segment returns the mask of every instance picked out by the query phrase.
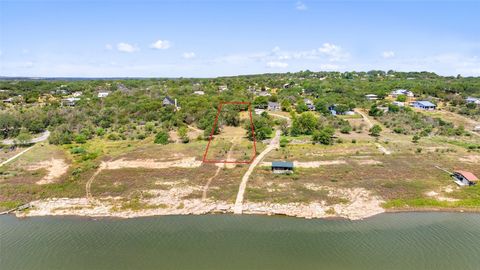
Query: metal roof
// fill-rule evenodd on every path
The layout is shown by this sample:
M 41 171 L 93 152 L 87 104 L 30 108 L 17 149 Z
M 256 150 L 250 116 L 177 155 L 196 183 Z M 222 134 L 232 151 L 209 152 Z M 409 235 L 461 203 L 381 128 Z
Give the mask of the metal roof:
M 423 106 L 429 107 L 433 107 L 436 106 L 436 105 L 428 101 L 416 101 L 414 102 Z
M 479 179 L 472 173 L 471 172 L 458 170 L 459 171 L 455 171 L 455 173 L 457 173 L 461 175 L 467 179 L 468 180 L 473 182 L 474 181 L 478 181 Z
M 272 163 L 272 167 L 276 167 L 291 168 L 293 169 L 293 162 L 285 161 L 273 161 Z

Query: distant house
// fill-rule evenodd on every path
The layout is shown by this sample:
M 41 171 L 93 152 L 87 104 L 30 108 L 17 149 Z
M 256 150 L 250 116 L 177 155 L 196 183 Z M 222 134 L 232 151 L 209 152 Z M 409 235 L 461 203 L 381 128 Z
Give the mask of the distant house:
M 219 91 L 222 92 L 227 91 L 228 90 L 228 86 L 226 85 L 220 85 L 218 88 Z
M 204 91 L 199 91 L 201 90 L 197 91 L 194 91 L 194 94 L 199 95 L 204 95 L 205 94 Z
M 480 125 L 478 125 L 474 127 L 473 130 L 473 131 L 478 132 L 480 132 Z
M 174 106 L 176 111 L 180 109 L 180 105 L 179 107 L 178 104 L 177 99 L 173 99 L 168 96 L 167 96 L 163 99 L 162 104 L 164 107 L 167 106 Z
M 368 100 L 376 100 L 378 99 L 378 95 L 372 94 L 369 94 L 365 95 L 365 98 Z
M 467 97 L 465 101 L 470 104 L 471 103 L 475 104 L 480 105 L 480 98 L 468 97 Z
M 293 162 L 283 161 L 273 161 L 271 166 L 272 170 L 273 173 L 280 174 L 288 174 L 293 173 L 293 169 L 294 167 Z
M 280 110 L 280 104 L 277 102 L 268 102 L 267 109 L 270 111 L 276 111 Z
M 393 90 L 390 94 L 391 97 L 395 98 L 401 95 L 404 95 L 408 97 L 414 97 L 413 91 L 412 93 L 411 91 L 404 89 L 395 89 L 397 90 Z
M 130 89 L 123 84 L 122 83 L 118 83 L 117 86 L 117 90 L 118 90 L 123 93 L 127 93 L 130 92 Z
M 410 106 L 417 108 L 425 110 L 434 110 L 436 109 L 436 105 L 428 101 L 415 101 L 409 104 L 412 105 Z
M 82 96 L 83 93 L 80 91 L 79 91 L 72 93 L 73 98 L 74 97 L 77 97 Z
M 258 91 L 257 95 L 260 96 L 268 97 L 272 95 L 268 92 L 263 90 L 259 92 Z
M 308 104 L 313 105 L 313 101 L 307 98 L 304 98 L 304 102 L 306 105 L 310 105 Z
M 13 98 L 11 97 L 9 98 L 8 98 L 2 101 L 5 103 L 12 103 L 13 102 Z
M 328 109 L 332 115 L 337 115 L 336 106 L 336 104 L 332 104 L 334 105 L 330 105 L 328 108 Z
M 394 101 L 393 100 L 392 104 L 397 106 L 400 107 L 404 107 L 405 105 L 405 103 L 404 102 Z
M 338 104 L 337 106 L 337 104 L 333 104 L 328 107 L 328 109 L 332 115 L 354 115 L 355 113 L 354 111 L 348 110 L 344 112 L 338 112 L 337 109 Z
M 317 110 L 316 109 L 315 105 L 311 104 L 307 104 L 307 106 L 308 110 L 313 111 Z
M 164 106 L 173 106 L 175 105 L 175 101 L 171 98 L 168 96 L 167 96 L 163 99 L 162 104 Z
M 62 104 L 65 106 L 75 106 L 76 104 L 80 99 L 81 98 L 70 97 L 72 98 L 66 98 L 62 100 Z
M 263 109 L 256 108 L 255 110 L 254 108 L 254 112 L 256 115 L 260 115 L 264 112 L 266 111 Z
M 456 183 L 460 186 L 470 186 L 475 185 L 478 181 L 479 180 L 473 173 L 465 171 L 455 171 L 452 176 L 455 180 L 455 184 Z
M 110 93 L 108 92 L 99 92 L 97 96 L 99 98 L 103 98 L 107 97 Z

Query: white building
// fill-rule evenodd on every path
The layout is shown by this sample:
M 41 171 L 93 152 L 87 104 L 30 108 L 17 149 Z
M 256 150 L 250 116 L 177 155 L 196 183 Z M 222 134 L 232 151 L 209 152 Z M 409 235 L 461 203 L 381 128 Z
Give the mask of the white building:
M 404 95 L 408 97 L 414 97 L 414 96 L 413 92 L 410 91 L 405 89 L 395 89 L 397 90 L 393 90 L 390 95 L 395 98 L 401 95 Z
M 107 97 L 110 93 L 108 92 L 99 92 L 98 94 L 98 98 L 103 98 Z
M 480 105 L 480 98 L 468 97 L 467 97 L 465 101 L 467 102 L 465 103 L 473 103 L 479 105 Z
M 204 91 L 194 91 L 194 94 L 199 95 L 204 95 L 205 94 Z

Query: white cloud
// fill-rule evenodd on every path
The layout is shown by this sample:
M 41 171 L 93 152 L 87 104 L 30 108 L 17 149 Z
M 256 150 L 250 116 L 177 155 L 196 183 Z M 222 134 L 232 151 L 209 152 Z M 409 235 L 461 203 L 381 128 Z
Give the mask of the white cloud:
M 321 70 L 326 70 L 330 71 L 334 70 L 338 70 L 341 68 L 337 65 L 333 64 L 321 64 L 320 67 Z
M 105 47 L 106 50 L 112 50 L 113 48 L 114 47 L 110 44 L 106 44 Z
M 318 59 L 323 59 L 334 62 L 335 61 L 346 61 L 350 57 L 349 53 L 344 51 L 340 46 L 334 44 L 328 43 L 324 43 L 320 48 L 316 49 L 301 51 L 283 51 L 277 46 L 271 51 L 270 55 L 281 61 L 283 60 L 296 59 L 296 60 L 307 59 L 311 60 Z
M 392 51 L 385 51 L 382 53 L 382 57 L 386 59 L 391 58 L 393 58 L 395 55 L 396 54 Z
M 156 42 L 152 43 L 150 47 L 154 49 L 167 49 L 171 47 L 171 42 L 167 40 L 157 40 Z
M 182 58 L 189 59 L 196 57 L 196 54 L 193 52 L 184 52 L 182 56 L 184 57 Z
M 127 43 L 121 42 L 117 44 L 117 50 L 121 52 L 131 53 L 140 50 L 134 45 L 129 44 Z
M 266 66 L 270 68 L 286 68 L 288 67 L 288 63 L 275 61 L 271 61 L 266 63 Z
M 326 55 L 329 59 L 329 61 L 342 61 L 346 60 L 349 56 L 349 54 L 343 50 L 340 46 L 334 44 L 328 43 L 324 43 L 318 50 L 320 53 Z
M 298 1 L 296 4 L 295 8 L 297 9 L 295 10 L 303 11 L 307 10 L 307 6 L 301 1 Z

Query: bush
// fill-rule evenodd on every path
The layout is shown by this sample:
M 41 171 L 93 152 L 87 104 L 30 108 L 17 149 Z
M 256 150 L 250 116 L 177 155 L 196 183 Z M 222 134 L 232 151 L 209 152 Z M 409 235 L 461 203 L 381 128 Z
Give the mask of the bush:
M 382 129 L 378 124 L 375 124 L 369 131 L 371 136 L 377 137 L 380 136 L 380 131 L 381 133 Z
M 325 145 L 329 145 L 333 143 L 333 139 L 332 137 L 334 134 L 334 129 L 330 127 L 325 127 L 320 130 L 315 130 L 312 136 L 312 141 L 315 143 L 320 143 Z
M 155 137 L 154 143 L 159 144 L 165 145 L 169 143 L 169 136 L 168 132 L 164 131 L 161 131 L 157 133 Z
M 290 141 L 286 138 L 281 138 L 280 141 L 280 147 L 286 147 L 289 142 Z
M 87 137 L 83 134 L 77 134 L 74 139 L 75 142 L 81 144 L 82 144 L 86 143 L 87 139 Z

